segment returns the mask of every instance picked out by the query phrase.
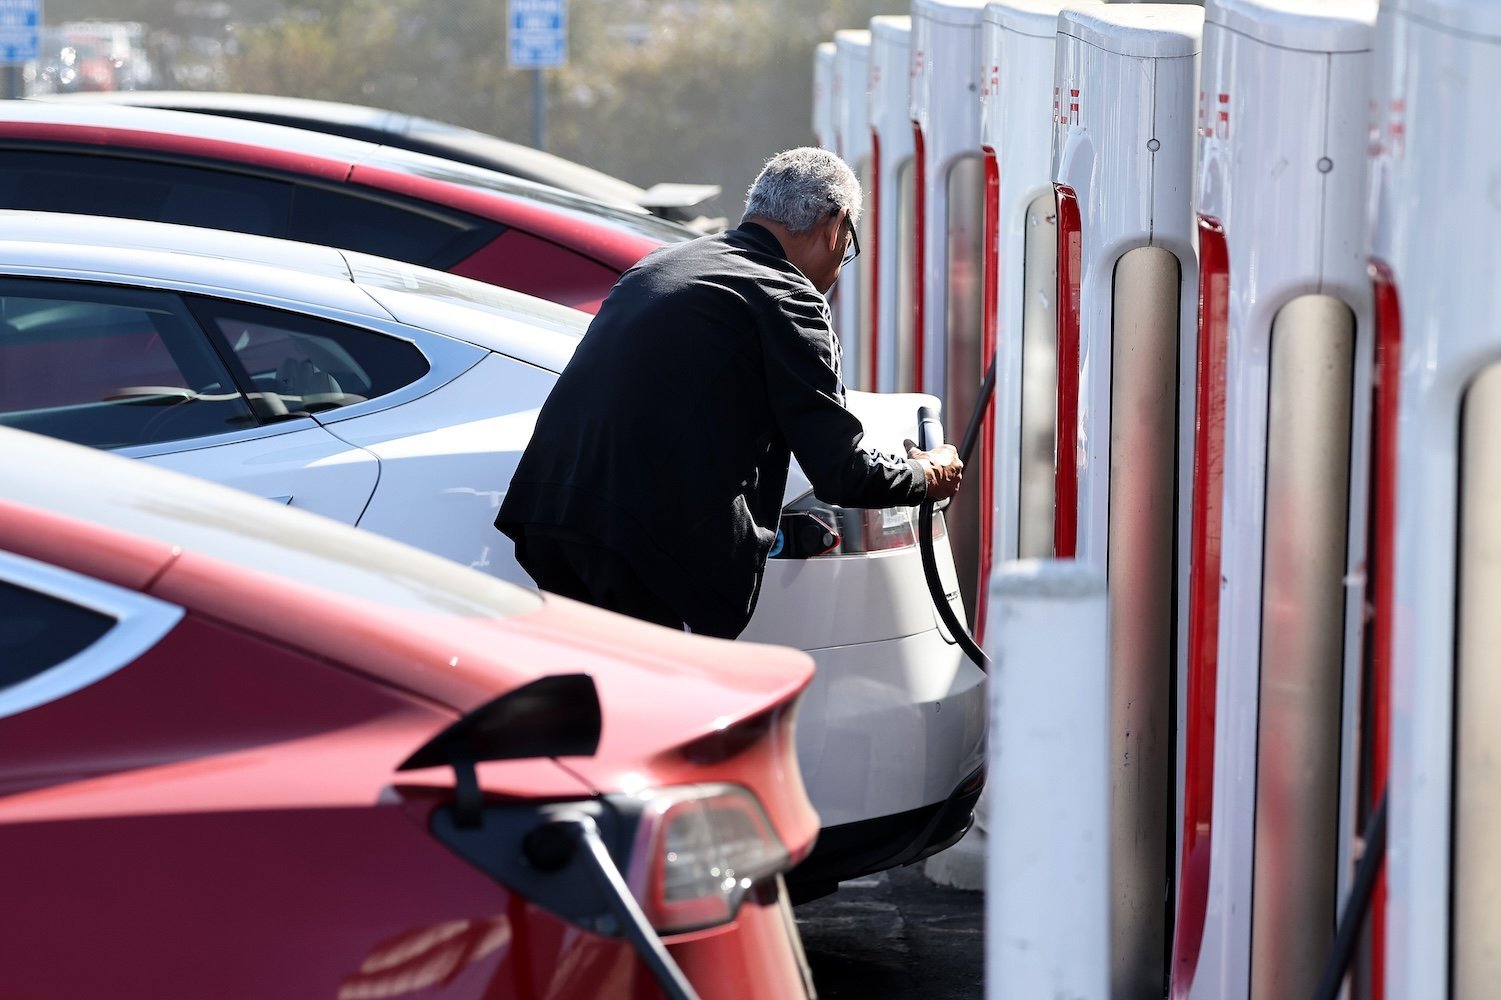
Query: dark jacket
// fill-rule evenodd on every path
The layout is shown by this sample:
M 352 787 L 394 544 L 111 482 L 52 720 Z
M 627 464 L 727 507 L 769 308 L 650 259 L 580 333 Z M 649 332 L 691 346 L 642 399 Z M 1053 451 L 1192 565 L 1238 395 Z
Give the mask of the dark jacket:
M 767 555 L 775 538 L 789 463 L 794 453 L 822 501 L 848 507 L 917 505 L 926 493 L 921 463 L 863 450 L 863 425 L 845 408 L 839 349 L 824 296 L 787 260 L 777 239 L 763 227 L 745 223 L 737 229 L 658 249 L 625 274 L 606 299 L 543 407 L 495 523 L 514 540 L 526 523 L 562 527 L 587 536 L 621 554 L 662 601 L 679 611 L 694 631 L 733 638 L 745 628 L 754 608 Z

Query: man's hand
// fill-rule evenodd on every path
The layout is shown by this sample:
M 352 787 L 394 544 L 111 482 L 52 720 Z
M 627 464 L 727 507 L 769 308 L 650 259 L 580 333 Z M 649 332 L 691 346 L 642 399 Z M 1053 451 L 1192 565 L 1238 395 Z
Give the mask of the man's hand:
M 936 502 L 955 496 L 960 487 L 963 474 L 963 462 L 959 459 L 957 451 L 952 445 L 942 444 L 929 451 L 920 450 L 913 441 L 907 440 L 908 458 L 918 460 L 923 466 L 926 478 L 927 498 Z

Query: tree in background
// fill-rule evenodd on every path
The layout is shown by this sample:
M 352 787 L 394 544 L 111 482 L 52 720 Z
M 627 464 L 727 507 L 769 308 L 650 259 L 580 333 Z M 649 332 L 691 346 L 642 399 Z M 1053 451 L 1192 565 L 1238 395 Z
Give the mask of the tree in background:
M 550 151 L 646 186 L 662 180 L 720 184 L 724 194 L 706 210 L 738 220 L 744 193 L 765 159 L 787 147 L 811 143 L 811 80 L 813 48 L 840 27 L 862 27 L 876 14 L 906 12 L 905 3 L 879 0 L 570 0 L 570 64 L 546 74 L 548 99 L 547 144 Z M 359 103 L 435 118 L 525 143 L 531 139 L 531 75 L 506 68 L 505 2 L 496 0 L 303 0 L 258 23 L 235 26 L 236 44 L 224 67 L 224 88 Z

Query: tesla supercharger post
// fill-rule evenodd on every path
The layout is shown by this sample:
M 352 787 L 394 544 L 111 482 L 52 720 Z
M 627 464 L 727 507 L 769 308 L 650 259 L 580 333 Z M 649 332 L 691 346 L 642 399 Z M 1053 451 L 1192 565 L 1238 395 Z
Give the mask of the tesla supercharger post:
M 1501 296 L 1501 136 L 1494 127 L 1496 95 L 1501 92 L 1501 8 L 1488 0 L 1386 0 L 1379 16 L 1375 99 L 1378 116 L 1372 249 L 1378 332 L 1373 573 L 1377 675 L 1390 672 L 1389 902 L 1370 913 L 1377 994 L 1395 998 L 1495 996 L 1501 974 L 1501 774 L 1501 673 L 1495 668 L 1501 643 L 1501 526 L 1496 499 L 1501 493 Z M 1387 716 L 1380 705 L 1370 728 L 1380 755 Z
M 1052 556 L 1056 377 L 1056 208 L 1051 175 L 1051 119 L 1058 12 L 1065 6 L 1085 6 L 1098 0 L 1008 0 L 988 3 L 983 12 L 980 123 L 985 176 L 982 365 L 996 364 L 993 405 L 979 448 L 992 459 L 992 474 L 981 481 L 981 504 L 991 511 L 993 528 L 989 546 L 982 553 L 981 578 L 1007 560 Z
M 1186 4 L 1107 4 L 1061 12 L 1058 19 L 1052 170 L 1058 199 L 1057 460 L 1054 543 L 1056 553 L 1106 570 L 1110 611 L 1112 799 L 1111 804 L 1111 995 L 1159 996 L 1165 983 L 1175 816 L 1174 699 L 1180 685 L 1184 623 L 1175 600 L 1186 580 L 1187 506 L 1193 420 L 1194 322 L 1197 279 L 1190 200 L 1197 67 L 1203 10 Z
M 1199 93 L 1197 187 L 1200 267 L 1199 368 L 1190 582 L 1183 839 L 1173 969 L 1175 996 L 1313 997 L 1331 946 L 1357 824 L 1357 726 L 1360 706 L 1372 318 L 1364 255 L 1367 128 L 1375 0 L 1329 0 L 1302 13 L 1281 0 L 1208 0 Z
M 815 47 L 813 73 L 812 128 L 815 144 L 832 151 L 835 147 L 833 89 L 836 48 L 834 42 L 822 42 Z
M 834 105 L 835 152 L 857 173 L 866 199 L 866 210 L 862 215 L 857 234 L 863 247 L 869 242 L 870 135 L 868 104 L 870 32 L 864 29 L 846 29 L 835 32 Z M 836 329 L 843 348 L 843 378 L 847 388 L 872 390 L 874 384 L 868 380 L 870 319 L 865 290 L 868 283 L 869 260 L 863 253 L 852 265 L 843 269 L 834 289 Z
M 871 38 L 868 116 L 871 132 L 871 186 L 868 197 L 871 239 L 863 254 L 871 259 L 869 299 L 874 327 L 872 359 L 875 390 L 885 392 L 914 390 L 915 248 L 915 180 L 914 143 L 909 110 L 911 17 L 904 15 L 882 15 L 869 20 Z
M 912 0 L 912 80 L 910 103 L 917 173 L 915 365 L 917 388 L 940 397 L 948 435 L 958 443 L 974 407 L 984 375 L 981 365 L 981 288 L 984 179 L 979 132 L 980 27 L 985 0 Z M 959 500 L 947 522 L 963 603 L 977 638 L 981 638 L 979 573 L 981 542 L 988 535 L 989 514 L 976 499 Z M 975 449 L 970 472 L 978 478 L 989 475 L 985 456 Z

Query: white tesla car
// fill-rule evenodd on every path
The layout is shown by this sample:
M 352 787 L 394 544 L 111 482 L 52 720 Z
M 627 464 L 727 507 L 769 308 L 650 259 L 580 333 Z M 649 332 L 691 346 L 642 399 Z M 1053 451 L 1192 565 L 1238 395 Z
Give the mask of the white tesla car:
M 232 233 L 97 217 L 0 212 L 0 424 L 74 441 L 187 472 L 374 531 L 513 581 L 529 583 L 492 520 L 539 408 L 588 322 L 583 313 L 446 273 L 351 252 Z M 799 647 L 813 655 L 819 670 L 802 708 L 797 748 L 805 782 L 823 823 L 817 849 L 792 878 L 796 898 L 810 898 L 847 878 L 917 860 L 955 841 L 968 826 L 983 780 L 985 709 L 983 677 L 942 630 L 921 571 L 912 510 L 848 511 L 818 502 L 794 467 L 778 546 L 746 639 Z M 932 396 L 853 394 L 849 403 L 867 427 L 867 445 L 893 451 L 916 432 L 916 408 Z M 950 594 L 957 592 L 946 539 L 938 539 L 939 562 Z

